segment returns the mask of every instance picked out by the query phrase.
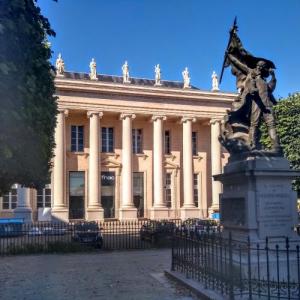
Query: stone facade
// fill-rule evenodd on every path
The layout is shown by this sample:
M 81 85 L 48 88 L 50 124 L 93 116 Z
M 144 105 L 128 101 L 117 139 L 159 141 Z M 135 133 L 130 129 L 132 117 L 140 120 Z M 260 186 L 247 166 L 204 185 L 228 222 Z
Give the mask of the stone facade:
M 131 78 L 131 84 L 123 84 L 122 77 L 112 77 L 108 81 L 106 76 L 98 75 L 98 80 L 90 80 L 88 74 L 66 73 L 62 76 L 57 76 L 55 80 L 59 110 L 55 135 L 56 145 L 51 184 L 52 204 L 51 202 L 52 217 L 64 220 L 77 217 L 70 212 L 71 206 L 70 201 L 76 201 L 72 209 L 76 210 L 80 199 L 81 218 L 89 220 L 100 220 L 107 217 L 119 219 L 134 219 L 138 217 L 155 218 L 173 218 L 208 217 L 210 213 L 218 211 L 220 193 L 222 188 L 220 182 L 212 182 L 212 175 L 221 173 L 228 156 L 221 148 L 217 138 L 220 132 L 220 121 L 230 107 L 235 95 L 230 93 L 203 91 L 195 88 L 185 89 L 181 83 L 161 81 L 161 86 L 155 85 L 155 80 L 139 80 Z M 113 128 L 113 151 L 102 151 L 102 128 Z M 83 126 L 83 131 L 78 138 L 83 138 L 83 148 L 78 151 L 72 149 L 72 128 Z M 37 214 L 36 191 L 30 189 L 28 202 L 22 200 L 22 205 L 32 209 L 34 219 Z M 137 129 L 142 139 L 140 153 L 133 153 L 133 129 Z M 0 197 L 0 216 L 13 216 L 13 209 L 3 209 Z M 165 151 L 165 131 L 169 132 L 170 151 Z M 80 191 L 76 189 L 77 171 L 83 179 Z M 101 181 L 112 178 L 113 182 L 112 187 L 102 186 Z M 136 192 L 140 189 L 138 208 Z M 107 212 L 107 200 L 110 204 L 110 213 Z M 171 202 L 167 204 L 167 191 Z M 73 190 L 70 196 L 70 184 Z M 138 173 L 138 180 L 133 175 Z M 139 187 L 135 186 L 139 181 Z

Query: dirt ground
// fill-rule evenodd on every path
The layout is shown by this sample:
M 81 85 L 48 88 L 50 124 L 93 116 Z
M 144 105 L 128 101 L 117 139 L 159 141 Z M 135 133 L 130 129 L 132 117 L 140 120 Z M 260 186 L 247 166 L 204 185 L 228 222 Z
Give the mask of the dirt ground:
M 68 299 L 73 300 L 113 299 L 144 300 L 191 300 L 195 299 L 184 289 L 165 278 L 163 271 L 170 268 L 170 249 L 159 250 L 119 251 L 80 254 L 48 255 L 37 255 L 0 257 L 0 299 L 44 300 Z

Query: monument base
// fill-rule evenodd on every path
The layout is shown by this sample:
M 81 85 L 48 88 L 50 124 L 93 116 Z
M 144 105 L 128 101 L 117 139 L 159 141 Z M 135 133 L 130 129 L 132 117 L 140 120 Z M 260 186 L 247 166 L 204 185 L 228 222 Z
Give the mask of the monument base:
M 57 222 L 68 222 L 69 220 L 69 210 L 67 208 L 63 207 L 61 208 L 53 208 L 51 211 L 52 221 Z
M 100 221 L 104 219 L 104 212 L 103 208 L 98 207 L 96 208 L 88 208 L 86 212 L 86 219 L 89 221 Z
M 24 220 L 24 223 L 31 223 L 32 221 L 32 210 L 31 208 L 21 207 L 17 207 L 14 211 L 14 217 L 16 218 L 20 218 Z
M 181 210 L 181 219 L 185 220 L 189 218 L 200 218 L 201 216 L 200 217 L 200 212 L 198 208 L 194 207 L 190 208 L 191 207 L 182 207 Z
M 137 219 L 137 208 L 133 207 L 131 209 L 131 207 L 129 208 L 121 208 L 119 212 L 119 219 L 122 220 L 130 220 Z
M 150 210 L 150 217 L 151 219 L 155 219 L 159 220 L 166 219 L 170 218 L 169 208 L 165 207 L 155 207 Z
M 292 189 L 291 183 L 293 178 L 300 175 L 298 171 L 290 169 L 288 160 L 282 157 L 254 156 L 256 157 L 247 157 L 241 160 L 232 160 L 225 166 L 223 174 L 215 175 L 214 179 L 222 182 L 223 186 L 223 192 L 220 198 L 220 222 L 224 229 L 224 236 L 231 232 L 233 240 L 243 241 L 247 241 L 249 236 L 251 242 L 256 243 L 260 243 L 265 241 L 266 237 L 275 239 L 281 237 L 287 237 L 291 239 L 299 239 L 294 230 L 295 225 L 298 223 L 297 212 L 296 194 Z

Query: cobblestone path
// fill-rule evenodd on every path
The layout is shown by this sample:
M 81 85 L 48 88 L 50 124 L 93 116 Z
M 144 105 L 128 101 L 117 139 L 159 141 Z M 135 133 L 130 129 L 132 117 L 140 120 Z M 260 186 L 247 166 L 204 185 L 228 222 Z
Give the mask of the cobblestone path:
M 11 300 L 15 299 L 20 300 L 85 300 L 103 299 L 154 300 L 190 300 L 194 299 L 187 291 L 178 287 L 164 277 L 163 271 L 170 268 L 170 249 L 162 250 L 126 251 L 105 252 L 81 254 L 16 256 L 0 258 L 0 299 Z

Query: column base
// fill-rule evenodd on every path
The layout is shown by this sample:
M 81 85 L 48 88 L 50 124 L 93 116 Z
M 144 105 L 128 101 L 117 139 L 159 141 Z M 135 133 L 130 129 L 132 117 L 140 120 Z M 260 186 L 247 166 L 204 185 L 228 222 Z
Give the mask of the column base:
M 97 208 L 88 208 L 86 212 L 86 220 L 91 221 L 102 221 L 104 218 L 104 209 L 99 207 Z
M 200 210 L 198 208 L 194 207 L 190 208 L 191 207 L 182 207 L 181 210 L 181 219 L 186 220 L 184 219 L 193 218 L 200 218 Z
M 69 220 L 69 210 L 67 208 L 63 207 L 64 208 L 53 208 L 51 211 L 52 221 L 57 222 L 68 222 Z
M 119 213 L 119 219 L 122 220 L 130 220 L 137 219 L 137 208 L 133 207 L 134 208 L 129 207 L 131 208 L 120 208 Z
M 14 211 L 14 217 L 17 218 L 22 218 L 24 221 L 24 223 L 31 223 L 32 221 L 32 210 L 31 208 L 23 207 L 17 207 Z
M 150 209 L 150 218 L 153 219 L 161 220 L 162 219 L 169 219 L 170 217 L 170 209 L 166 207 L 154 207 Z

